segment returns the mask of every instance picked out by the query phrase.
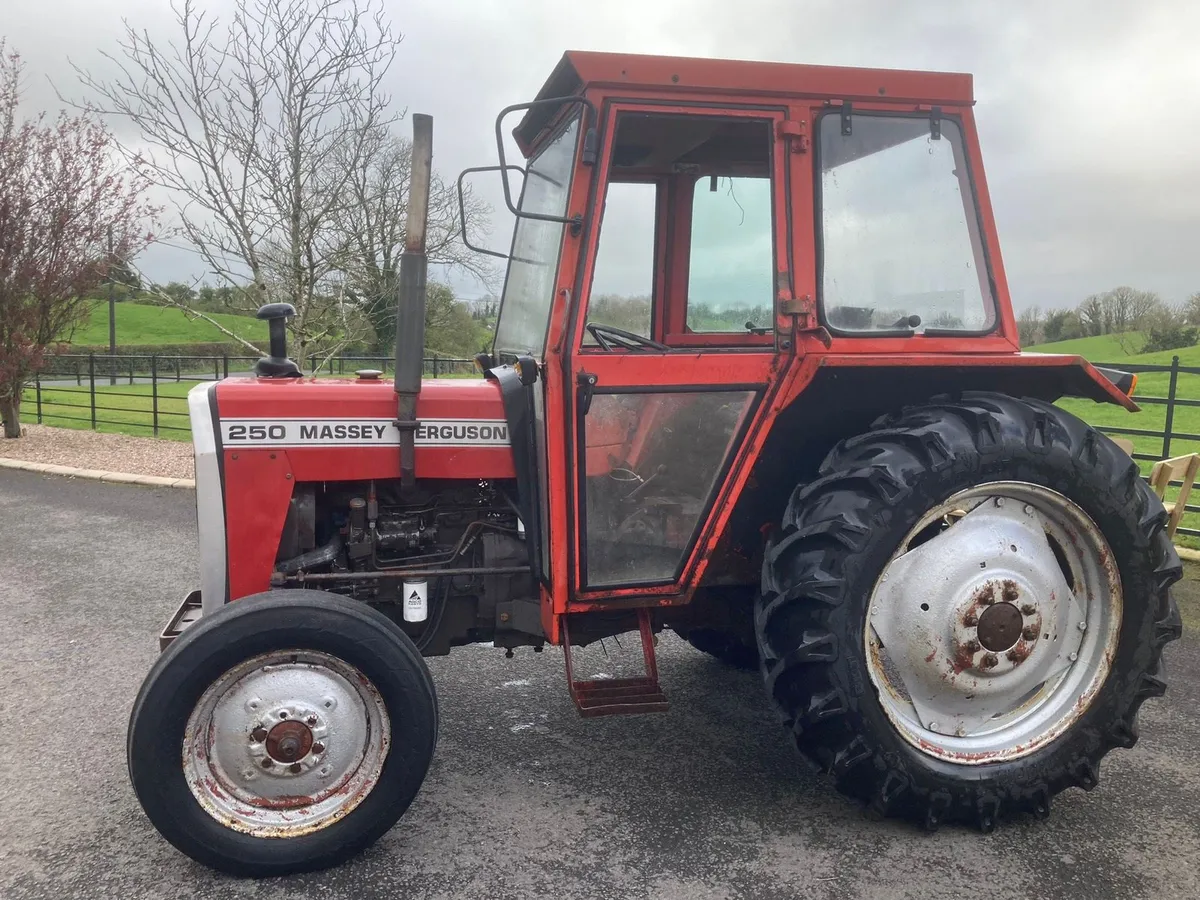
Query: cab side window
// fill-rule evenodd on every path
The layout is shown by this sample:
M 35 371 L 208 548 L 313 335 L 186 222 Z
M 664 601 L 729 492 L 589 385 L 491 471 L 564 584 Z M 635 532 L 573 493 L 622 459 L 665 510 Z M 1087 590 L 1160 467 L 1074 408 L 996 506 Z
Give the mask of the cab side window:
M 655 276 L 655 224 L 658 187 L 654 181 L 612 182 L 607 186 L 603 215 L 603 225 L 599 239 L 588 312 L 588 322 L 617 327 L 648 338 L 652 336 L 652 298 Z M 587 343 L 595 344 L 595 338 L 588 332 L 583 340 Z
M 772 319 L 773 232 L 770 181 L 767 177 L 713 177 L 699 179 L 693 186 L 686 321 L 687 331 L 702 333 L 743 331 L 751 327 L 769 327 Z
M 588 324 L 615 327 L 672 347 L 771 342 L 774 274 L 776 270 L 772 180 L 772 130 L 770 120 L 716 113 L 688 115 L 633 111 L 618 113 L 585 319 Z M 585 331 L 584 347 L 596 346 L 595 338 Z

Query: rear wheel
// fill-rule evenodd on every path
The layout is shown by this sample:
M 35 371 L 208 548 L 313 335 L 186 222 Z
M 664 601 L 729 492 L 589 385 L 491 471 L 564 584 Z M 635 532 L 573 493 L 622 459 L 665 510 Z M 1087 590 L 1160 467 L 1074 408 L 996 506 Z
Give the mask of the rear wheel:
M 176 847 L 201 863 L 235 875 L 273 876 L 339 864 L 377 839 L 399 819 L 417 793 L 431 760 L 437 733 L 436 699 L 428 670 L 411 640 L 388 619 L 363 604 L 318 591 L 288 590 L 238 600 L 192 626 L 164 653 L 145 680 L 131 716 L 128 741 L 129 771 L 137 797 L 154 825 Z
M 757 669 L 759 664 L 757 648 L 751 644 L 747 644 L 738 634 L 707 628 L 693 628 L 686 632 L 686 640 L 696 649 L 713 657 L 726 664 L 738 669 L 749 671 Z
M 1164 693 L 1159 661 L 1164 644 L 1180 635 L 1179 617 L 1167 589 L 1182 574 L 1177 556 L 1163 529 L 1165 514 L 1129 457 L 1102 435 L 1052 405 L 991 394 L 967 394 L 957 401 L 934 402 L 879 421 L 871 432 L 839 443 L 824 461 L 817 480 L 794 491 L 779 534 L 767 549 L 756 627 L 767 688 L 805 756 L 836 776 L 839 789 L 885 812 L 933 826 L 948 821 L 972 822 L 989 831 L 1004 816 L 1027 810 L 1045 816 L 1052 796 L 1072 785 L 1090 789 L 1098 783 L 1100 759 L 1113 747 L 1130 747 L 1137 739 L 1137 709 L 1146 698 Z

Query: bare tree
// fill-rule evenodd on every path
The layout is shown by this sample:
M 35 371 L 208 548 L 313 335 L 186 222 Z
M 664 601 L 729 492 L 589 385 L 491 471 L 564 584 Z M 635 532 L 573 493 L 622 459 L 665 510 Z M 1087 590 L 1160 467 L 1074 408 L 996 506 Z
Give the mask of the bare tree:
M 109 57 L 121 73 L 109 81 L 78 69 L 82 83 L 95 94 L 101 112 L 132 122 L 151 149 L 142 171 L 173 195 L 182 233 L 213 273 L 230 285 L 252 284 L 246 299 L 255 305 L 270 300 L 290 301 L 298 311 L 290 326 L 301 346 L 330 352 L 350 339 L 345 295 L 334 282 L 344 246 L 335 226 L 358 165 L 376 135 L 399 119 L 381 85 L 401 39 L 390 30 L 382 0 L 235 0 L 232 17 L 225 23 L 200 9 L 193 0 L 182 0 L 174 8 L 179 41 L 161 44 L 127 22 L 119 53 Z
M 1042 310 L 1037 306 L 1025 308 L 1020 314 L 1017 319 L 1019 338 L 1021 346 L 1030 346 L 1041 342 L 1043 338 Z
M 1088 335 L 1113 334 L 1119 335 L 1144 329 L 1161 316 L 1164 306 L 1160 297 L 1154 292 L 1143 291 L 1127 286 L 1120 286 L 1100 294 L 1091 295 L 1080 304 L 1077 311 Z
M 1200 325 L 1200 291 L 1190 295 L 1188 299 L 1184 302 L 1181 313 L 1186 324 L 1195 326 Z
M 1077 313 L 1086 336 L 1097 336 L 1105 333 L 1105 325 L 1104 306 L 1101 295 L 1095 294 L 1088 297 L 1078 306 Z
M 357 158 L 345 161 L 350 173 L 347 201 L 338 206 L 337 224 L 344 241 L 342 266 L 347 293 L 361 308 L 370 324 L 377 347 L 390 346 L 395 336 L 395 292 L 398 284 L 399 262 L 404 245 L 411 158 L 411 142 L 380 129 L 367 141 Z M 495 274 L 484 257 L 471 251 L 459 240 L 460 214 L 456 187 L 433 173 L 428 212 L 427 252 L 430 263 L 472 274 L 487 285 Z M 485 232 L 491 208 L 466 187 L 463 206 L 470 234 Z M 427 314 L 427 331 L 432 327 Z
M 8 53 L 0 40 L 0 411 L 6 439 L 20 437 L 20 410 L 24 385 L 41 367 L 48 346 L 68 337 L 89 309 L 85 294 L 103 280 L 111 260 L 106 251 L 110 233 L 115 253 L 127 258 L 151 239 L 146 230 L 157 211 L 141 199 L 147 184 L 114 160 L 115 143 L 105 127 L 90 115 L 69 116 L 63 112 L 52 124 L 41 118 L 23 123 L 16 119 L 22 66 L 19 55 Z
M 1127 286 L 1119 286 L 1102 295 L 1105 305 L 1109 312 L 1110 332 L 1121 333 L 1144 328 L 1148 318 L 1162 308 L 1162 302 L 1158 295 L 1152 292 L 1143 291 Z

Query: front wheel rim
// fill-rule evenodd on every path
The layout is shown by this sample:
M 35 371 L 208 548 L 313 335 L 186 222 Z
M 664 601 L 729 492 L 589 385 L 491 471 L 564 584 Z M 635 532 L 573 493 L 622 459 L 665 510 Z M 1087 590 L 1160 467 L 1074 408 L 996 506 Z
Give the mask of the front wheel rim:
M 185 778 L 194 798 L 210 816 L 232 830 L 259 837 L 290 838 L 321 830 L 346 816 L 368 796 L 379 780 L 390 746 L 390 720 L 380 692 L 361 671 L 335 656 L 312 650 L 283 650 L 257 656 L 227 670 L 208 687 L 194 708 L 185 726 L 182 761 Z
M 955 763 L 974 765 L 1012 760 L 1033 753 L 1065 732 L 1086 712 L 1106 679 L 1118 642 L 1122 613 L 1122 588 L 1119 572 L 1101 530 L 1079 506 L 1057 492 L 1026 482 L 993 482 L 962 491 L 927 512 L 910 531 L 877 580 L 871 596 L 864 631 L 867 667 L 883 710 L 905 740 L 926 755 Z

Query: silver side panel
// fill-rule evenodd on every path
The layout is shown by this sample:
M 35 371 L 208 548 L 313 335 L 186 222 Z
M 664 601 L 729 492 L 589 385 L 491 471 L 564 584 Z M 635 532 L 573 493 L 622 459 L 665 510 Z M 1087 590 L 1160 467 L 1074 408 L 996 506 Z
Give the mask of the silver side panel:
M 220 471 L 220 464 L 214 419 L 216 382 L 194 386 L 188 393 L 188 404 L 194 449 L 202 614 L 207 615 L 224 605 L 227 593 L 227 565 L 224 502 Z

